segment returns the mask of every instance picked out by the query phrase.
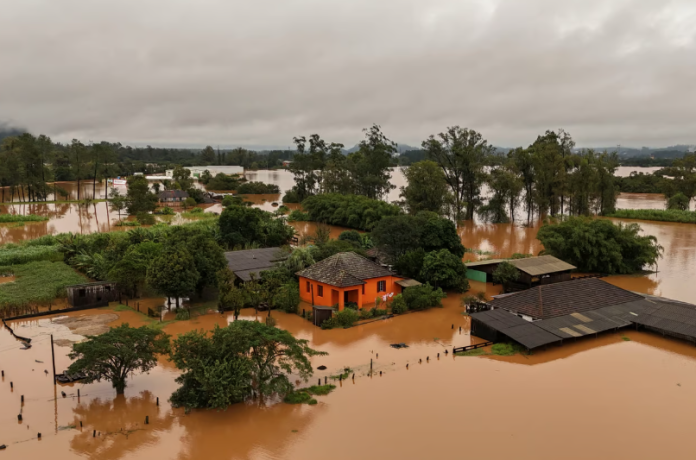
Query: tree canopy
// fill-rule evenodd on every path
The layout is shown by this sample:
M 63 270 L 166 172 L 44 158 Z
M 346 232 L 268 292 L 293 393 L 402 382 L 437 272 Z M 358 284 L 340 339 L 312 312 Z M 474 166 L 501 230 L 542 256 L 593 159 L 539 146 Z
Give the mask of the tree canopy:
M 169 337 L 166 333 L 145 326 L 138 328 L 132 328 L 126 323 L 98 336 L 88 336 L 87 340 L 73 345 L 73 349 L 69 356 L 74 361 L 66 371 L 71 374 L 83 372 L 88 375 L 87 383 L 104 380 L 110 381 L 119 395 L 125 391 L 127 375 L 136 372 L 147 372 L 157 365 L 157 355 L 168 353 L 170 348 Z
M 641 227 L 637 224 L 615 224 L 608 220 L 579 217 L 573 217 L 558 223 L 546 223 L 538 232 L 537 237 L 544 246 L 544 253 L 552 255 L 577 267 L 580 271 L 610 274 L 630 274 L 639 272 L 646 267 L 656 267 L 664 249 L 657 243 L 657 238 L 651 235 L 641 235 Z

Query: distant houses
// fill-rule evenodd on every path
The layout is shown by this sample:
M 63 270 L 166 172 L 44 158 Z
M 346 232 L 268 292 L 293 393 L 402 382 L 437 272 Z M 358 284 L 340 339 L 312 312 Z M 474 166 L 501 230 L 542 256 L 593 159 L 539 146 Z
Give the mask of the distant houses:
M 187 192 L 180 190 L 166 190 L 158 194 L 159 206 L 169 206 L 169 207 L 182 205 L 183 203 L 189 196 Z

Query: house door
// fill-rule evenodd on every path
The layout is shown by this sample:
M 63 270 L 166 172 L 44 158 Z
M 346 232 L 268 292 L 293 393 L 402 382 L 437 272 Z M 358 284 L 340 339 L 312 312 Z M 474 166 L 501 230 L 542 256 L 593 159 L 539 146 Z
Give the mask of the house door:
M 348 303 L 350 301 L 349 296 L 349 291 L 345 291 L 344 294 L 344 304 Z

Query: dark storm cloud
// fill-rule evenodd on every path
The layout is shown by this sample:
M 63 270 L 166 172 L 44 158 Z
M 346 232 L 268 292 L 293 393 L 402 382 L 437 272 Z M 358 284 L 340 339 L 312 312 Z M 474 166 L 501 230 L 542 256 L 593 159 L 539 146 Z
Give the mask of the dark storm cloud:
M 426 0 L 258 0 L 254 1 L 188 0 L 10 0 L 0 19 L 0 120 L 9 120 L 60 139 L 109 140 L 158 144 L 289 145 L 293 136 L 318 132 L 326 139 L 351 144 L 360 139 L 360 129 L 378 122 L 392 139 L 417 146 L 426 136 L 454 123 L 476 129 L 496 145 L 511 146 L 527 144 L 546 129 L 566 128 L 581 145 L 658 145 L 696 142 L 696 44 L 696 4 L 691 0 L 670 1 L 634 0 Z

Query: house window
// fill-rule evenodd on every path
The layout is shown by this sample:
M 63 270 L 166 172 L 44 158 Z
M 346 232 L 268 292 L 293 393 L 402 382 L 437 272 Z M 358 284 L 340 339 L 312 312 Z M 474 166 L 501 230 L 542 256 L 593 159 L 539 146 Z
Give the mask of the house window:
M 306 283 L 306 292 L 310 292 L 311 286 L 310 287 L 310 283 L 308 280 Z
M 382 280 L 384 281 L 379 281 L 377 284 L 377 292 L 386 292 L 386 281 Z
M 319 297 L 323 297 L 323 286 L 319 285 L 318 288 L 318 295 Z

